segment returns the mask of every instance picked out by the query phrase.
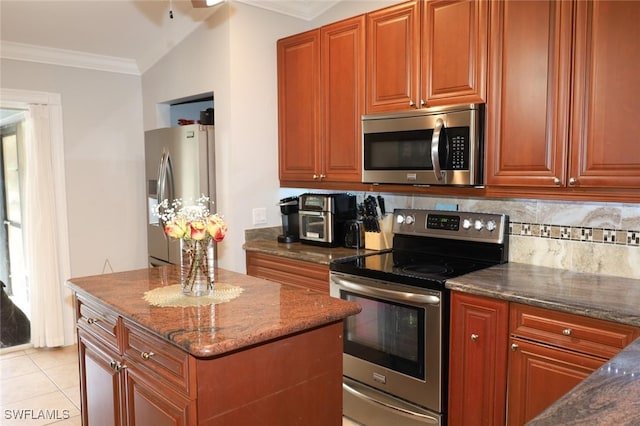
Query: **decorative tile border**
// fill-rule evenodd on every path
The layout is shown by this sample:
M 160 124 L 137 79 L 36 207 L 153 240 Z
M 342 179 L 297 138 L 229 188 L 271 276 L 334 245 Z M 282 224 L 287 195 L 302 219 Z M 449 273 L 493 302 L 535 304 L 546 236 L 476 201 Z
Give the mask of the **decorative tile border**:
M 548 224 L 535 224 L 531 223 L 509 222 L 509 234 L 519 236 L 529 236 L 534 237 L 578 241 L 592 243 L 612 244 L 634 246 L 640 246 L 640 231 L 632 230 L 619 230 L 600 228 L 578 227 L 564 226 Z

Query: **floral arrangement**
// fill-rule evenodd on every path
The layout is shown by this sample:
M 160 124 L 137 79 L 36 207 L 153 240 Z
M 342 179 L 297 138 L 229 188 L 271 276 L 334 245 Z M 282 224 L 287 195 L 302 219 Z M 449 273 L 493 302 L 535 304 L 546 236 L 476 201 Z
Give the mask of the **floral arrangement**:
M 166 199 L 161 203 L 156 206 L 156 215 L 163 221 L 165 233 L 172 238 L 198 241 L 203 240 L 212 239 L 217 242 L 222 241 L 227 231 L 227 227 L 222 218 L 217 214 L 211 214 L 208 207 L 209 198 L 203 195 L 197 200 L 197 204 L 191 205 L 185 205 L 181 199 L 176 199 L 172 201 L 171 206 Z
M 168 200 L 164 200 L 156 206 L 155 213 L 161 220 L 164 227 L 164 232 L 170 237 L 182 240 L 182 272 L 183 288 L 191 291 L 199 274 L 207 279 L 207 289 L 211 290 L 213 286 L 213 276 L 209 266 L 209 255 L 207 249 L 211 241 L 219 242 L 223 240 L 227 231 L 227 226 L 220 215 L 211 213 L 208 207 L 210 203 L 209 198 L 203 195 L 193 204 L 186 204 L 180 199 L 174 199 L 170 205 Z

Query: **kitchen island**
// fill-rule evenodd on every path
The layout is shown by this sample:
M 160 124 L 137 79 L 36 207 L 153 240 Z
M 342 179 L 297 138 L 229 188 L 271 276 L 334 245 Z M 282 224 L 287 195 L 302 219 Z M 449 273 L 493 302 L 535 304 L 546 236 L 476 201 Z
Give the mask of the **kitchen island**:
M 361 311 L 359 305 L 314 292 L 219 269 L 215 273 L 216 285 L 223 289 L 235 289 L 238 296 L 229 302 L 191 306 L 158 306 L 149 303 L 149 293 L 172 288 L 179 283 L 179 268 L 171 266 L 72 279 L 67 284 L 75 294 L 79 349 L 83 424 L 136 424 L 243 425 L 247 424 L 278 425 L 340 425 L 342 416 L 342 320 Z

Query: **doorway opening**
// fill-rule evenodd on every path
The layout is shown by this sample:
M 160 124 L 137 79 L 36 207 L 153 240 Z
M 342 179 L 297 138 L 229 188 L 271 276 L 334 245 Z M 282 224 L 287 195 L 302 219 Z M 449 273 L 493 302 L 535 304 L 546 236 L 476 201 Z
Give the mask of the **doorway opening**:
M 30 298 L 24 259 L 23 226 L 23 188 L 25 164 L 24 130 L 24 111 L 2 109 L 0 113 L 0 204 L 0 272 L 0 280 L 2 284 L 2 301 L 0 347 L 4 348 L 27 344 L 31 341 L 30 328 Z

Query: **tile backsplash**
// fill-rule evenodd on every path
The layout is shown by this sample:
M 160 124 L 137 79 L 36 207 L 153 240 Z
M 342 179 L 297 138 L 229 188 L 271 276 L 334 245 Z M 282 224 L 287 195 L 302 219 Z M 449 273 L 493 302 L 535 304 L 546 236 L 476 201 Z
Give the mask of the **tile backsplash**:
M 596 273 L 640 279 L 640 204 L 551 201 L 546 200 L 488 199 L 474 199 L 468 198 L 452 199 L 446 198 L 446 203 L 456 202 L 460 211 L 478 211 L 505 213 L 509 216 L 509 261 L 519 262 L 583 272 Z M 434 208 L 436 204 L 444 200 L 436 198 L 414 196 L 400 202 L 411 203 L 408 207 L 421 208 Z
M 506 213 L 509 217 L 509 261 L 571 270 L 640 279 L 640 203 L 611 203 L 516 199 L 434 197 L 421 195 L 382 194 L 388 211 L 398 208 L 436 209 L 439 204 L 457 204 L 459 211 Z M 359 201 L 371 193 L 356 193 Z M 308 191 L 302 190 L 297 192 L 287 192 L 284 197 Z

